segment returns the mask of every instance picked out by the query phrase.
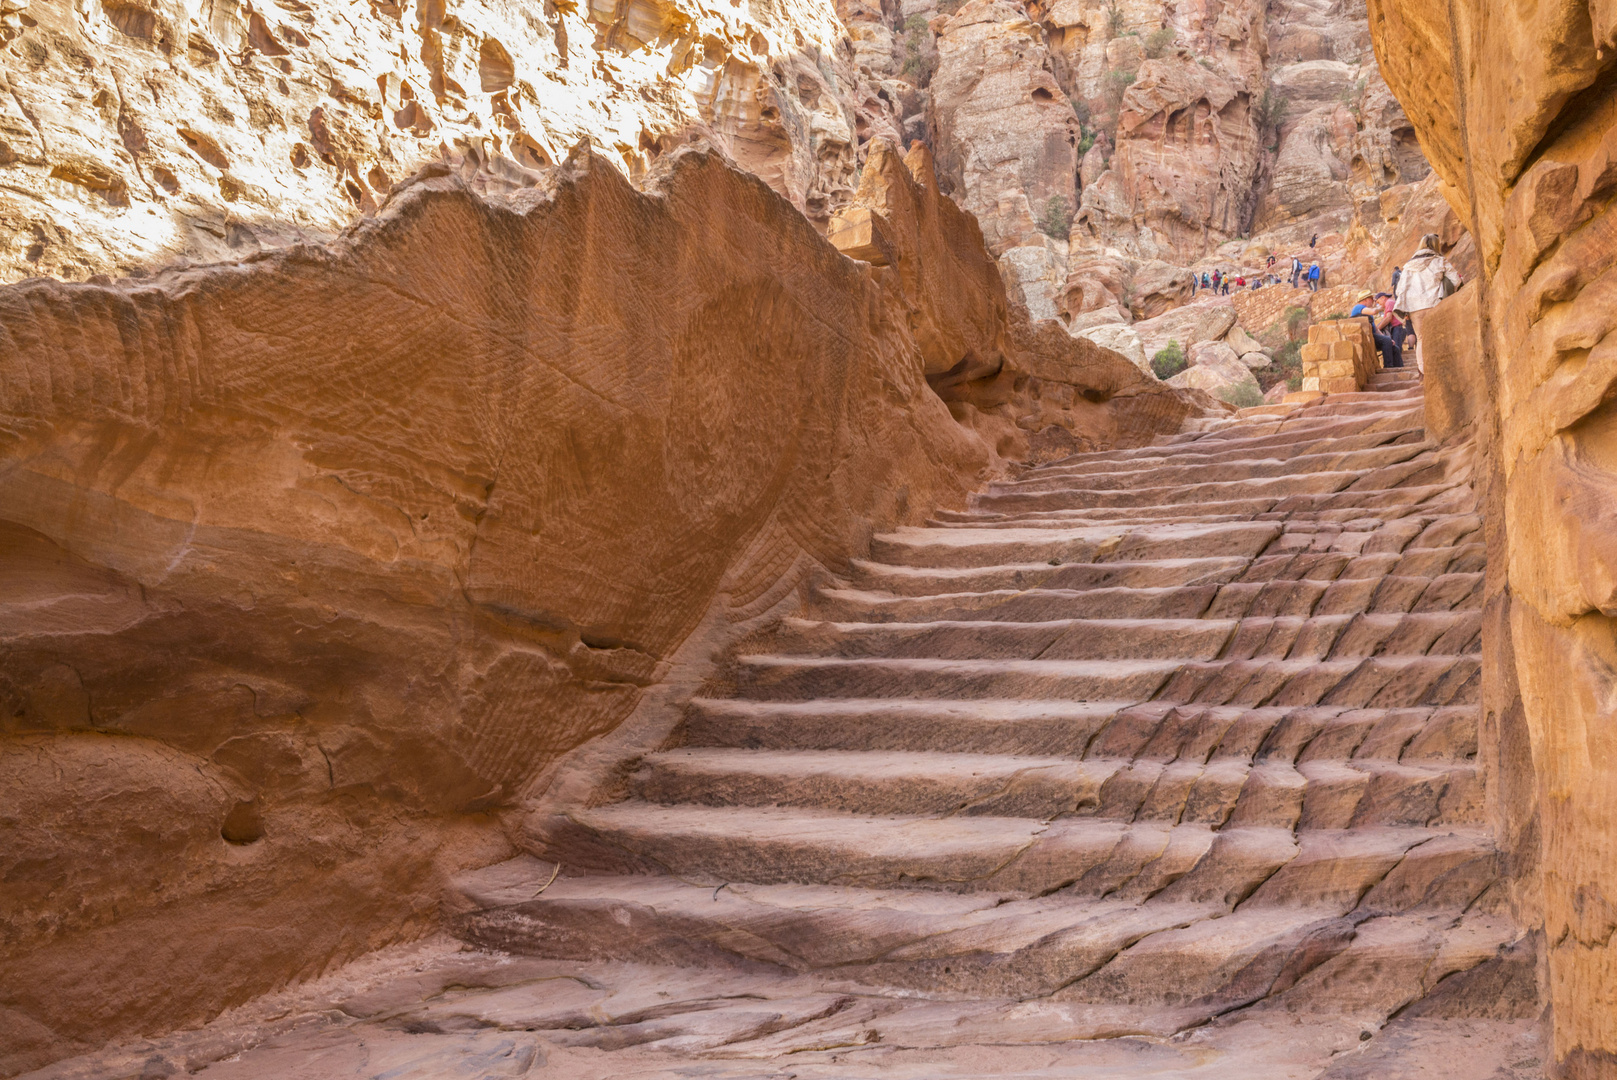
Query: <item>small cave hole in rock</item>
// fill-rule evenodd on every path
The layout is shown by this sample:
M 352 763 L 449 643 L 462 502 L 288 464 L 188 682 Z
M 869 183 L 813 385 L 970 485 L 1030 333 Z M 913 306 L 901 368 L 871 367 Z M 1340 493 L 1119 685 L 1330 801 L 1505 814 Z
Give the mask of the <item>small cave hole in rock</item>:
M 240 846 L 254 843 L 263 838 L 265 832 L 261 814 L 256 799 L 251 800 L 238 800 L 226 816 L 221 827 L 221 837 L 229 843 Z
M 1042 87 L 1032 90 L 1032 100 L 1040 102 L 1053 102 L 1054 98 L 1053 94 L 1049 89 Z

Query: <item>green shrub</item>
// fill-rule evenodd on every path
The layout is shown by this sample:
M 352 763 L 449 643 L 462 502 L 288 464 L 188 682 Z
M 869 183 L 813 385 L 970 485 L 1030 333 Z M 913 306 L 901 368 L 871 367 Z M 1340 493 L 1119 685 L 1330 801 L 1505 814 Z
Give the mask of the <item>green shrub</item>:
M 1294 305 L 1286 308 L 1283 315 L 1288 339 L 1297 339 L 1303 337 L 1306 332 L 1309 320 L 1309 311 L 1305 306 Z
M 1040 230 L 1050 237 L 1064 240 L 1068 238 L 1073 217 L 1066 198 L 1060 195 L 1052 195 L 1047 201 L 1043 213 L 1038 222 Z
M 1264 404 L 1263 393 L 1256 384 L 1248 382 L 1225 387 L 1218 392 L 1219 399 L 1238 408 L 1245 408 L 1257 406 Z
M 1147 37 L 1144 48 L 1146 56 L 1153 59 L 1161 58 L 1175 42 L 1177 37 L 1177 31 L 1171 27 L 1164 27 L 1152 33 Z
M 1160 379 L 1166 380 L 1183 371 L 1188 367 L 1188 360 L 1182 346 L 1175 340 L 1170 340 L 1167 346 L 1155 354 L 1151 361 L 1152 372 Z

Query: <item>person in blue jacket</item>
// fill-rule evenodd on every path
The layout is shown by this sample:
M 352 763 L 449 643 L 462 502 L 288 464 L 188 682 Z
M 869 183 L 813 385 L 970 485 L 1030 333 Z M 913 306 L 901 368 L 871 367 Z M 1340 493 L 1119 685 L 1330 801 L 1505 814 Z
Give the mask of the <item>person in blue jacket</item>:
M 1365 290 L 1359 297 L 1349 316 L 1355 318 L 1364 317 L 1369 319 L 1373 338 L 1382 358 L 1382 366 L 1386 369 L 1401 368 L 1403 364 L 1402 359 L 1402 351 L 1389 335 L 1384 332 L 1389 317 L 1382 306 L 1375 303 L 1373 291 Z

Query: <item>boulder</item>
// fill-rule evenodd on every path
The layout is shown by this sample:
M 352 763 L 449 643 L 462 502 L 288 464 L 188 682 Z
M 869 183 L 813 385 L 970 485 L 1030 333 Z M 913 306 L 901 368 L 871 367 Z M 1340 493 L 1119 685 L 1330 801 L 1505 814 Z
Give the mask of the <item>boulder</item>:
M 1140 321 L 1134 324 L 1148 356 L 1153 356 L 1171 341 L 1177 341 L 1188 353 L 1191 347 L 1201 342 L 1217 340 L 1225 336 L 1236 321 L 1235 307 L 1229 298 L 1218 297 L 1185 305 L 1152 319 Z
M 1073 334 L 1084 338 L 1124 356 L 1143 372 L 1154 376 L 1140 336 L 1132 327 L 1118 324 L 1097 325 Z
M 1267 354 L 1271 351 L 1249 335 L 1238 322 L 1225 336 L 1225 340 L 1238 355 L 1243 355 L 1255 352 Z
M 1250 370 L 1237 359 L 1220 354 L 1216 356 L 1209 355 L 1205 362 L 1197 363 L 1166 381 L 1168 385 L 1178 388 L 1204 390 L 1220 400 L 1233 404 L 1242 404 L 1239 398 L 1246 397 L 1244 404 L 1255 404 L 1263 395 Z
M 1239 355 L 1240 362 L 1252 370 L 1256 370 L 1268 367 L 1272 362 L 1272 358 L 1263 352 L 1248 352 Z
M 1207 366 L 1241 364 L 1241 358 L 1229 345 L 1221 341 L 1209 341 L 1197 343 L 1189 348 L 1188 353 L 1189 363 L 1194 366 Z

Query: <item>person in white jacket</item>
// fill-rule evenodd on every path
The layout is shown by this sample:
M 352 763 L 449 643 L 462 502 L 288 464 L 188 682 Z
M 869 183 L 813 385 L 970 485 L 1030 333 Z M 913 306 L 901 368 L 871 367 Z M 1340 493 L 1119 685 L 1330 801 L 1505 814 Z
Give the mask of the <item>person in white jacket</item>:
M 1422 236 L 1418 249 L 1403 266 L 1394 301 L 1394 309 L 1411 317 L 1416 341 L 1416 367 L 1423 372 L 1423 313 L 1434 307 L 1461 285 L 1461 279 L 1451 264 L 1438 253 L 1439 236 L 1431 233 Z

